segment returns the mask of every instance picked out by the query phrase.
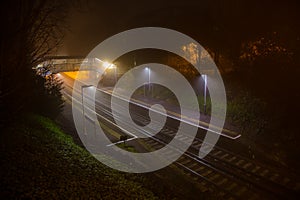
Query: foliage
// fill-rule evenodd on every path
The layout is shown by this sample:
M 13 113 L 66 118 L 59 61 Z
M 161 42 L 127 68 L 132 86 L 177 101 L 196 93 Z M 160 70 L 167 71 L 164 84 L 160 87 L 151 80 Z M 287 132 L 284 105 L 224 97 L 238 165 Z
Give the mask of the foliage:
M 34 101 L 33 107 L 32 109 L 45 116 L 47 116 L 51 118 L 54 118 L 62 111 L 64 104 L 61 91 L 63 82 L 54 75 L 53 74 L 45 77 L 38 75 L 36 75 L 34 89 L 35 92 L 33 97 Z
M 261 37 L 259 37 L 253 40 L 246 42 L 242 44 L 242 50 L 239 58 L 243 62 L 247 63 L 252 64 L 256 61 L 258 61 L 264 59 L 272 59 L 278 61 L 282 60 L 291 61 L 293 54 L 284 44 L 280 39 L 278 33 L 276 32 L 272 32 L 274 33 L 269 33 Z
M 172 56 L 168 56 L 167 63 L 167 65 L 172 67 L 182 74 L 184 76 L 189 79 L 193 78 L 199 74 L 199 72 L 187 61 L 180 57 L 176 55 L 170 55 Z
M 6 121 L 15 117 L 21 112 L 30 107 L 34 93 L 35 81 L 36 76 L 32 70 L 38 63 L 42 61 L 45 55 L 55 52 L 62 40 L 66 27 L 64 24 L 69 4 L 64 1 L 55 0 L 53 1 L 48 0 L 44 1 L 39 0 L 33 1 L 28 1 L 14 0 L 12 1 L 1 1 L 0 12 L 1 13 L 0 22 L 4 28 L 0 35 L 0 88 L 1 126 Z
M 125 174 L 109 168 L 99 162 L 88 152 L 75 144 L 70 136 L 68 136 L 50 119 L 36 115 L 24 118 L 20 117 L 18 121 L 12 126 L 6 129 L 4 134 L 0 135 L 1 141 L 1 168 L 0 195 L 1 199 L 95 199 L 158 199 L 152 192 L 143 186 L 144 182 L 147 182 L 143 177 L 135 174 Z M 13 139 L 15 143 L 7 142 Z M 27 124 L 31 124 L 30 128 Z
M 227 109 L 227 118 L 232 124 L 236 126 L 240 129 L 242 133 L 247 133 L 247 137 L 251 137 L 262 132 L 265 127 L 267 122 L 265 114 L 266 104 L 262 100 L 255 97 L 248 92 L 242 92 L 234 97 L 228 100 Z

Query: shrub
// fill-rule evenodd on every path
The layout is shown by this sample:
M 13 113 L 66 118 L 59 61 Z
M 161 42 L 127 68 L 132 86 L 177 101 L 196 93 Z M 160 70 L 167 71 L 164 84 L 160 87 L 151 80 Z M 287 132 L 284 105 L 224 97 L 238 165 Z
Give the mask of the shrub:
M 33 110 L 45 116 L 52 118 L 54 118 L 62 111 L 64 104 L 61 91 L 63 82 L 54 75 L 53 74 L 45 77 L 36 74 L 36 78 L 34 92 Z

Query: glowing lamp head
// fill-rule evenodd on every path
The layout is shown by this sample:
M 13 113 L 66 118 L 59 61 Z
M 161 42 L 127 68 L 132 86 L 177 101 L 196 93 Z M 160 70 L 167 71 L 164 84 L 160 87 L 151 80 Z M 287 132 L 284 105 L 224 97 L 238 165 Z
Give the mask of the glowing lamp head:
M 112 69 L 116 67 L 114 64 L 110 64 L 110 67 L 109 65 L 108 69 Z
M 103 66 L 108 69 L 112 69 L 116 67 L 114 64 L 107 62 L 103 62 Z
M 105 62 L 104 61 L 103 66 L 106 68 L 110 67 L 111 63 Z

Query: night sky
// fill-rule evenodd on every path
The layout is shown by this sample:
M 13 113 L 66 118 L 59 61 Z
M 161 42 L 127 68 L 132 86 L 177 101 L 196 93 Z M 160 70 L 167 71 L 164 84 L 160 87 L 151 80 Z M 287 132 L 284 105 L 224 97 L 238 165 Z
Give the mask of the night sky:
M 158 1 L 160 0 L 144 1 L 130 0 L 132 1 L 89 1 L 81 3 L 77 3 L 69 12 L 67 21 L 69 30 L 66 35 L 63 46 L 58 54 L 84 55 L 91 51 L 95 46 L 108 37 L 131 28 L 147 26 L 155 26 L 169 28 L 182 32 L 196 39 L 204 46 L 211 46 L 215 48 L 235 48 L 233 44 L 237 43 L 241 40 L 245 40 L 262 35 L 269 32 L 275 31 L 279 32 L 283 38 L 288 37 L 292 38 L 299 43 L 299 7 L 297 1 L 273 1 L 269 0 L 263 1 L 258 0 L 245 2 L 237 1 L 217 1 L 189 0 L 185 1 L 173 0 Z

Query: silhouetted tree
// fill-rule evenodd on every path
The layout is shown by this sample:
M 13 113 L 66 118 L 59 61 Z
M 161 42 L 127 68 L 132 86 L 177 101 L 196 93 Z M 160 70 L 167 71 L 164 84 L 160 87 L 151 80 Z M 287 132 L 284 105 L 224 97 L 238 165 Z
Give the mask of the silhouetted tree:
M 56 0 L 39 0 L 33 1 L 14 0 L 10 1 L 2 1 L 0 8 L 0 21 L 2 28 L 0 36 L 0 93 L 1 123 L 17 115 L 31 104 L 36 85 L 35 80 L 36 76 L 32 68 L 40 62 L 44 56 L 55 51 L 62 40 L 66 26 L 63 24 L 67 14 L 69 4 L 64 1 Z
M 33 110 L 45 116 L 52 118 L 54 118 L 62 111 L 64 104 L 61 91 L 63 82 L 54 75 L 53 74 L 45 77 L 44 76 L 36 75 L 35 82 L 35 87 L 33 99 L 34 103 Z

